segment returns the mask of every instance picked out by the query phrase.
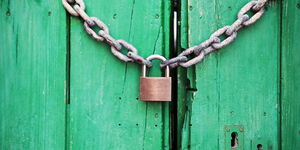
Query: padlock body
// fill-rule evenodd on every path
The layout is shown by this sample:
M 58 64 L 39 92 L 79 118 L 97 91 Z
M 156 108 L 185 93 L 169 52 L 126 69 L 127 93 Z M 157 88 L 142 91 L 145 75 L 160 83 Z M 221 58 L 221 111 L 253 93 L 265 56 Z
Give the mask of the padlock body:
M 171 77 L 140 77 L 140 100 L 145 101 L 171 101 Z

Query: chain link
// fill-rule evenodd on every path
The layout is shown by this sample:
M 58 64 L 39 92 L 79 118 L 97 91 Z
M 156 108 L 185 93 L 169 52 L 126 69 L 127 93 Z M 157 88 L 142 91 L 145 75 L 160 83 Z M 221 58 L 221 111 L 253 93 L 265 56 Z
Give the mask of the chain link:
M 174 68 L 180 66 L 185 67 L 189 67 L 198 63 L 202 61 L 205 57 L 207 55 L 218 49 L 220 49 L 230 44 L 236 39 L 238 31 L 242 28 L 250 25 L 256 22 L 264 14 L 265 10 L 265 6 L 268 0 L 254 0 L 256 1 L 251 1 L 241 8 L 237 15 L 237 20 L 231 25 L 223 27 L 211 34 L 210 38 L 198 45 L 189 48 L 181 52 L 178 56 L 171 59 L 165 60 L 159 65 L 162 67 L 170 66 L 170 68 Z M 111 48 L 111 53 L 121 60 L 125 62 L 133 62 L 150 67 L 152 66 L 151 61 L 148 60 L 139 55 L 138 56 L 138 51 L 134 46 L 122 39 L 118 40 L 114 39 L 109 33 L 109 30 L 105 23 L 104 23 L 99 19 L 95 17 L 90 17 L 85 11 L 85 5 L 83 0 L 62 0 L 62 3 L 65 8 L 72 16 L 76 16 L 81 18 L 84 22 L 84 28 L 87 33 L 94 39 L 101 42 L 106 42 Z M 120 51 L 125 48 L 129 51 L 126 56 Z M 96 27 L 100 29 L 97 33 L 92 29 Z M 254 13 L 251 17 L 248 15 L 250 11 Z M 225 37 L 225 39 L 221 41 L 220 37 Z
M 71 15 L 75 16 L 79 16 L 79 14 L 75 11 L 74 7 L 71 6 L 71 5 L 76 3 L 76 4 L 80 6 L 82 10 L 85 10 L 85 5 L 83 1 L 84 0 L 74 0 L 76 1 L 72 0 L 62 0 L 62 3 L 65 8 Z
M 238 14 L 238 18 L 242 17 L 242 16 L 246 15 L 246 13 L 252 10 L 252 11 L 256 12 L 251 18 L 246 21 L 243 22 L 244 27 L 245 26 L 248 26 L 254 23 L 262 16 L 265 11 L 265 10 L 262 6 L 259 10 L 255 11 L 257 10 L 254 10 L 254 7 L 258 5 L 259 2 L 257 1 L 252 1 L 248 3 L 240 10 L 240 12 Z
M 115 46 L 111 46 L 111 51 L 113 54 L 114 55 L 120 59 L 126 62 L 133 62 L 134 60 L 123 54 L 117 49 L 116 50 Z M 120 46 L 122 46 L 131 51 L 131 53 L 132 53 L 136 54 L 137 52 L 136 48 L 134 47 L 130 44 L 123 40 L 118 40 L 116 41 L 122 45 Z
M 90 26 L 94 26 L 95 25 L 94 21 L 90 18 L 84 10 L 84 9 L 79 6 L 80 5 L 75 4 L 74 7 L 74 9 L 77 13 L 84 21 L 85 22 L 89 24 Z
M 89 35 L 94 39 L 98 41 L 104 41 L 104 38 L 97 34 L 87 22 L 84 22 L 84 28 Z M 109 31 L 107 26 L 101 21 L 97 18 L 95 17 L 91 17 L 91 20 L 96 24 L 94 25 L 98 27 L 106 33 L 109 34 Z
M 268 1 L 269 0 L 258 0 L 257 3 L 253 8 L 254 11 L 258 11 L 262 9 Z

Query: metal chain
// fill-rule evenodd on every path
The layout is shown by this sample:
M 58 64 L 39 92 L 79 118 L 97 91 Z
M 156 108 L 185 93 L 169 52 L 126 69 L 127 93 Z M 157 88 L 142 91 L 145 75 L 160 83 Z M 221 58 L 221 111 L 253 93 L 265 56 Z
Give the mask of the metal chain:
M 237 32 L 242 28 L 250 25 L 256 22 L 262 16 L 265 11 L 264 5 L 269 1 L 267 0 L 258 0 L 256 1 L 252 1 L 248 2 L 245 6 L 241 8 L 237 16 L 237 20 L 231 25 L 229 26 L 225 26 L 219 29 L 212 34 L 209 39 L 198 45 L 187 49 L 182 52 L 176 57 L 163 62 L 162 61 L 161 67 L 169 66 L 173 68 L 180 66 L 185 67 L 189 67 L 198 63 L 202 61 L 206 55 L 207 55 L 218 49 L 220 49 L 230 44 L 234 41 L 237 36 Z M 196 55 L 193 59 L 188 59 L 188 56 L 192 54 Z M 250 12 L 251 10 L 254 14 L 250 17 L 247 13 Z M 227 38 L 222 41 L 220 39 L 221 36 L 225 36 Z M 180 60 L 187 60 L 185 61 L 178 61 Z
M 163 67 L 170 66 L 170 68 L 174 68 L 180 66 L 185 67 L 189 67 L 198 63 L 202 61 L 205 56 L 232 43 L 236 39 L 238 31 L 244 27 L 248 26 L 256 22 L 264 14 L 265 10 L 265 6 L 268 0 L 255 0 L 249 2 L 243 7 L 242 7 L 237 15 L 237 20 L 233 24 L 229 26 L 225 26 L 219 29 L 212 34 L 209 39 L 196 46 L 191 47 L 183 51 L 176 57 L 163 61 L 160 66 Z M 73 16 L 77 16 L 81 18 L 84 22 L 84 28 L 87 33 L 94 39 L 101 42 L 105 42 L 111 46 L 111 51 L 116 57 L 125 62 L 135 62 L 142 65 L 146 65 L 148 67 L 152 67 L 151 61 L 148 60 L 138 55 L 138 51 L 135 47 L 124 40 L 116 40 L 109 34 L 109 30 L 105 23 L 104 23 L 99 19 L 95 17 L 90 17 L 85 11 L 85 4 L 83 0 L 62 0 L 62 3 L 66 10 Z M 129 51 L 126 56 L 120 51 L 123 49 L 127 49 Z M 93 28 L 98 28 L 100 29 L 97 33 Z M 247 15 L 250 12 L 255 13 L 251 16 Z M 223 40 L 219 39 L 223 36 L 227 37 Z M 194 56 L 194 58 L 189 59 L 190 54 Z
M 115 56 L 121 60 L 125 62 L 134 62 L 138 63 L 142 65 L 146 65 L 148 67 L 152 67 L 151 62 L 138 55 L 138 51 L 135 47 L 124 40 L 120 39 L 121 40 L 117 40 L 114 38 L 109 34 L 109 30 L 106 24 L 104 23 L 99 19 L 95 17 L 90 17 L 85 11 L 85 5 L 83 1 L 84 0 L 62 0 L 62 3 L 66 10 L 73 16 L 77 16 L 81 18 L 84 22 L 84 28 L 87 33 L 94 39 L 101 42 L 106 42 L 111 47 L 111 51 L 113 54 Z M 127 49 L 129 51 L 126 56 L 120 51 L 123 49 Z M 101 29 L 97 32 L 93 29 L 97 28 Z

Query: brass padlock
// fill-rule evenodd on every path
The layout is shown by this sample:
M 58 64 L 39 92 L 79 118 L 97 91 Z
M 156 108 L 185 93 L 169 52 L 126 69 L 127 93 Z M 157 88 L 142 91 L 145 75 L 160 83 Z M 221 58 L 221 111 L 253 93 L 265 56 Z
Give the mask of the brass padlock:
M 142 77 L 140 77 L 140 100 L 145 101 L 171 101 L 171 77 L 169 77 L 169 66 L 166 66 L 165 69 L 165 77 L 146 77 L 146 65 L 143 65 L 142 70 Z M 163 61 L 167 60 L 163 57 L 159 55 L 151 55 L 146 59 L 150 61 L 154 59 L 159 59 Z

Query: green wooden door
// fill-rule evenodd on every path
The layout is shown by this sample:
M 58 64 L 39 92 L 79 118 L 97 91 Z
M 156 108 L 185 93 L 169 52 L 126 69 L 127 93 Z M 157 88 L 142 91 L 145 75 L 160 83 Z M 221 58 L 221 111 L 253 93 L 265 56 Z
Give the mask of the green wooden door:
M 236 149 L 247 149 L 256 150 L 260 148 L 265 149 L 276 149 L 291 150 L 300 149 L 299 138 L 300 123 L 298 118 L 299 114 L 299 69 L 294 68 L 299 64 L 299 45 L 296 44 L 296 38 L 299 33 L 295 26 L 299 27 L 299 2 L 291 0 L 287 1 L 272 1 L 268 4 L 266 13 L 257 23 L 240 31 L 235 42 L 225 48 L 210 55 L 200 64 L 188 69 L 179 69 L 178 106 L 178 133 L 177 146 L 183 149 L 223 149 L 227 150 L 232 149 L 233 134 L 237 134 L 238 146 Z M 235 21 L 236 15 L 240 8 L 246 4 L 249 0 L 233 1 L 229 1 L 217 0 L 213 2 L 206 0 L 202 1 L 194 0 L 181 0 L 181 39 L 180 44 L 181 48 L 185 48 L 196 45 L 200 42 L 208 38 L 213 31 L 225 25 L 230 25 Z
M 51 1 L 31 0 L 0 0 L 0 150 L 71 149 L 135 150 L 146 149 L 154 150 L 159 149 L 227 150 L 231 148 L 232 133 L 237 133 L 238 149 L 255 150 L 260 146 L 264 149 L 300 150 L 300 109 L 299 98 L 300 72 L 297 68 L 300 64 L 299 50 L 300 4 L 298 0 L 271 1 L 264 16 L 255 24 L 239 32 L 237 40 L 227 47 L 210 55 L 201 63 L 188 69 L 178 68 L 173 77 L 178 82 L 173 85 L 173 103 L 147 102 L 139 102 L 139 78 L 142 68 L 137 64 L 123 63 L 111 54 L 110 49 L 106 44 L 97 42 L 89 37 L 84 30 L 82 23 L 78 18 L 70 17 L 65 11 L 60 0 Z M 172 38 L 171 0 L 148 1 L 128 0 L 85 0 L 88 15 L 100 18 L 109 27 L 111 35 L 117 39 L 123 39 L 133 44 L 145 58 L 152 54 L 159 54 L 168 57 L 176 52 L 170 45 Z M 248 0 L 233 1 L 215 0 L 181 0 L 179 12 L 179 51 L 202 42 L 215 30 L 234 21 L 239 10 Z M 159 63 L 155 61 L 154 67 L 150 72 L 151 76 L 160 76 Z

